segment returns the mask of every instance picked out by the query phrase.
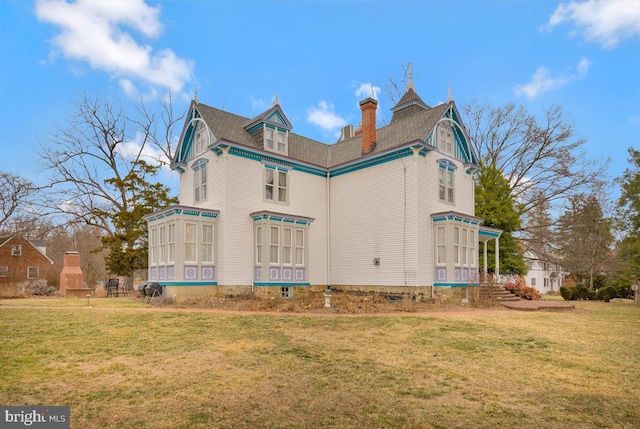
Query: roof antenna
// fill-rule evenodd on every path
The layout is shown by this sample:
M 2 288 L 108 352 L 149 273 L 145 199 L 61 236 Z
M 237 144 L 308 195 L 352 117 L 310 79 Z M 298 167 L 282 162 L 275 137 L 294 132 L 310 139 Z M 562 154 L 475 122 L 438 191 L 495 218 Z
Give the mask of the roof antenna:
M 195 91 L 193 100 L 197 103 L 199 103 L 198 100 L 198 84 L 196 81 L 195 87 Z
M 408 74 L 408 80 L 406 90 L 405 92 L 408 92 L 410 89 L 415 91 L 415 87 L 413 81 L 412 64 L 410 63 L 409 62 L 407 66 Z
M 448 97 L 447 101 L 448 103 L 452 101 L 452 94 L 451 85 L 449 82 L 448 87 Z

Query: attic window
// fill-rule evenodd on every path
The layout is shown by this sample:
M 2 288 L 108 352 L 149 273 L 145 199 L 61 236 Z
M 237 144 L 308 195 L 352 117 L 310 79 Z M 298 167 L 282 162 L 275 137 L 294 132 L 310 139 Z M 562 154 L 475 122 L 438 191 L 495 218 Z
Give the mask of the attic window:
M 205 150 L 208 143 L 208 131 L 206 126 L 202 122 L 198 126 L 195 136 L 195 154 L 199 154 Z
M 449 124 L 442 123 L 438 128 L 438 148 L 443 152 L 454 156 L 454 142 L 453 133 Z
M 20 245 L 13 245 L 11 255 L 14 256 L 21 256 L 22 254 L 22 246 Z
M 266 150 L 272 151 L 280 153 L 287 155 L 288 151 L 288 133 L 284 130 L 265 125 L 264 142 L 264 146 Z

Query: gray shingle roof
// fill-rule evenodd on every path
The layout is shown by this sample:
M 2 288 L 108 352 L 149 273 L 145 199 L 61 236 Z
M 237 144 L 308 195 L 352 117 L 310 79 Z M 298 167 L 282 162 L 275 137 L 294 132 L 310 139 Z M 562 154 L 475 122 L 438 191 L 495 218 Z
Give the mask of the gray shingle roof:
M 426 110 L 421 109 L 415 110 L 409 115 L 377 129 L 376 147 L 370 155 L 383 152 L 417 141 L 423 141 L 449 107 L 449 102 Z M 334 144 L 327 144 L 290 132 L 289 137 L 289 158 L 325 168 L 329 168 L 357 160 L 362 157 L 361 140 L 361 134 Z M 198 102 L 195 106 L 212 131 L 216 139 L 238 144 L 249 148 L 262 149 L 251 135 L 243 128 L 251 119 L 227 112 Z

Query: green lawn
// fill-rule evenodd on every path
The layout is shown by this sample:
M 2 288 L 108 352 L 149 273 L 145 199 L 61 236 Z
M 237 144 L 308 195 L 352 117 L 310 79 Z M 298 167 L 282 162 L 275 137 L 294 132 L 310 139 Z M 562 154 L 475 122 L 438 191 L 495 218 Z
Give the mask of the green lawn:
M 231 314 L 201 311 L 173 311 L 124 307 L 133 300 L 95 300 L 91 309 L 76 299 L 78 307 L 17 308 L 31 300 L 0 300 L 0 403 L 6 405 L 70 405 L 72 428 L 458 428 L 640 428 L 640 306 L 627 303 L 578 302 L 576 311 L 560 313 L 503 311 L 372 316 Z M 121 308 L 97 308 L 109 302 Z

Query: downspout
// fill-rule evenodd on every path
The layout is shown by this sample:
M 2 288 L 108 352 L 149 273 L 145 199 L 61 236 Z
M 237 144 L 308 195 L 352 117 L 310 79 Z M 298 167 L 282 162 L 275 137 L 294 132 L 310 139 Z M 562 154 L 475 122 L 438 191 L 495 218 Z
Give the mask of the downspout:
M 327 240 L 327 272 L 326 276 L 327 286 L 331 287 L 332 283 L 331 282 L 331 211 L 330 196 L 331 198 L 330 189 L 330 171 L 327 171 L 326 182 L 326 202 L 327 212 L 326 216 Z

